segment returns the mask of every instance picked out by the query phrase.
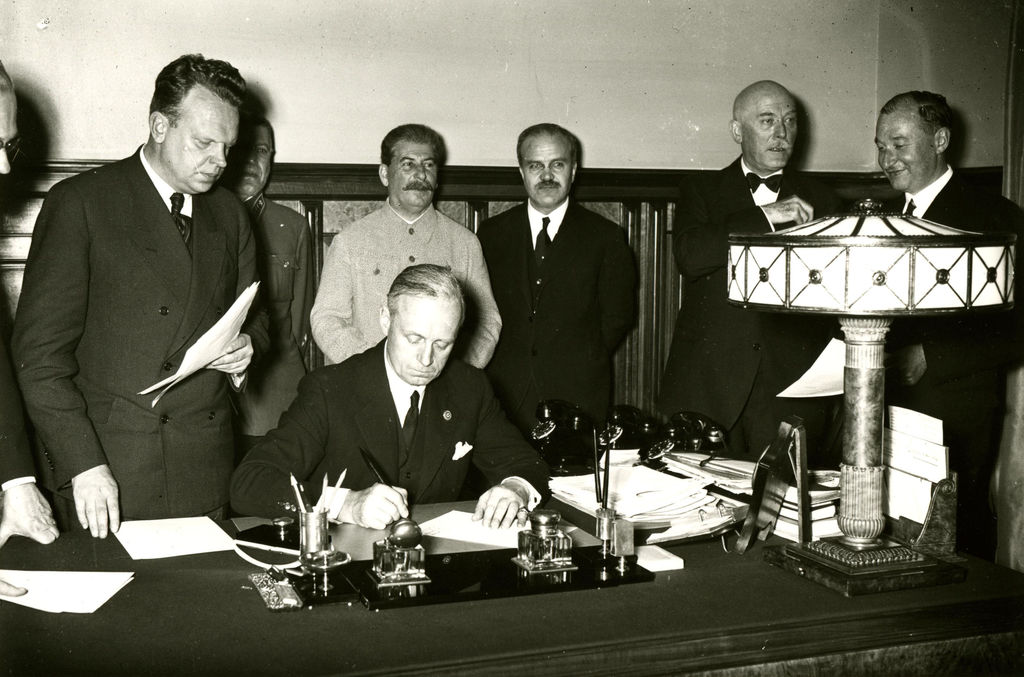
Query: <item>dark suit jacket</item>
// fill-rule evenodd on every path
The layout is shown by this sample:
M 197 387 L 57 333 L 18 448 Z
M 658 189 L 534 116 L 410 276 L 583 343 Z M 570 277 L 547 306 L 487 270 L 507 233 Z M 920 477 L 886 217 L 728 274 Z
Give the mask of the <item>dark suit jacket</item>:
M 765 313 L 733 306 L 727 300 L 728 235 L 735 232 L 750 233 L 770 232 L 771 228 L 761 209 L 754 203 L 738 158 L 730 166 L 715 173 L 703 173 L 684 183 L 676 219 L 673 248 L 677 266 L 684 279 L 684 296 L 677 320 L 659 400 L 659 409 L 666 414 L 685 409 L 704 413 L 729 430 L 734 426 L 744 410 L 759 369 L 768 393 L 777 393 L 801 375 L 823 349 L 835 324 L 835 319 Z M 832 191 L 790 169 L 783 173 L 779 199 L 797 195 L 813 205 L 815 217 L 835 212 L 840 205 Z M 777 230 L 794 224 L 782 224 Z
M 297 399 L 281 418 L 281 424 L 252 449 L 235 471 L 231 484 L 232 508 L 244 514 L 270 516 L 281 515 L 295 498 L 288 479 L 291 472 L 302 482 L 312 503 L 319 497 L 323 475 L 333 482 L 343 470 L 348 469 L 343 487 L 361 491 L 377 481 L 358 453 L 361 446 L 376 458 L 390 482 L 407 489 L 411 500 L 424 503 L 457 500 L 471 462 L 493 486 L 509 476 L 519 476 L 532 484 L 543 496 L 547 494 L 548 467 L 505 417 L 482 371 L 452 358 L 439 376 L 426 387 L 409 461 L 400 468 L 398 432 L 400 425 L 385 371 L 384 340 L 376 346 L 341 363 L 313 371 L 301 380 Z M 469 443 L 474 449 L 457 460 L 453 459 L 457 441 Z
M 119 486 L 123 519 L 160 518 L 201 514 L 227 504 L 233 441 L 225 374 L 204 369 L 173 387 L 154 408 L 151 396 L 136 393 L 177 371 L 185 352 L 223 313 L 256 275 L 254 246 L 245 211 L 233 195 L 220 187 L 194 197 L 191 259 L 166 207 L 136 155 L 74 177 L 55 185 L 44 202 L 35 226 L 14 331 L 12 350 L 27 409 L 41 441 L 43 484 L 70 497 L 69 482 L 77 473 L 108 463 Z M 267 347 L 266 326 L 250 322 L 246 327 L 257 350 Z
M 894 322 L 887 341 L 887 350 L 895 350 L 919 342 L 925 351 L 926 371 L 914 386 L 904 386 L 891 377 L 887 382 L 886 403 L 907 407 L 943 420 L 944 443 L 949 447 L 950 468 L 958 473 L 957 548 L 992 560 L 995 550 L 995 523 L 989 507 L 989 487 L 998 450 L 1002 419 L 1001 412 L 1006 386 L 1004 367 L 1021 359 L 1024 335 L 1021 329 L 1021 278 L 1017 266 L 1016 307 L 1013 311 L 967 313 L 931 318 L 898 319 Z M 980 191 L 970 186 L 955 173 L 923 215 L 926 219 L 957 228 L 978 232 L 1009 231 L 1017 234 L 1017 252 L 1024 241 L 1024 214 L 1021 209 L 1001 196 Z M 901 202 L 892 206 L 898 210 L 904 208 Z
M 521 429 L 534 425 L 537 399 L 525 400 L 532 382 L 540 399 L 559 398 L 580 404 L 599 424 L 605 417 L 611 394 L 611 356 L 634 323 L 636 303 L 636 271 L 632 253 L 619 226 L 571 201 L 548 255 L 537 305 L 533 310 L 529 260 L 534 254 L 525 202 L 484 222 L 478 231 L 502 323 L 502 333 L 487 371 L 506 410 Z
M 983 391 L 990 407 L 997 403 L 995 397 L 1003 378 L 995 370 L 1019 358 L 1022 353 L 1020 325 L 1021 309 L 1021 295 L 1016 293 L 1017 308 L 1009 312 L 989 312 L 967 313 L 949 317 L 896 320 L 886 345 L 890 350 L 912 343 L 921 342 L 924 348 L 927 368 L 917 386 L 922 389 L 930 389 L 958 380 L 957 389 L 969 387 L 980 395 Z M 980 191 L 966 183 L 955 173 L 923 215 L 925 219 L 964 230 L 979 232 L 1012 232 L 1018 235 L 1018 251 L 1024 243 L 1024 214 L 1019 207 L 1001 196 Z M 1017 278 L 1017 292 L 1021 289 L 1021 280 Z M 903 203 L 894 206 L 901 210 Z
M 31 456 L 31 452 L 25 429 L 25 423 L 21 400 L 8 356 L 6 344 L 0 336 L 0 484 L 16 478 L 36 475 Z

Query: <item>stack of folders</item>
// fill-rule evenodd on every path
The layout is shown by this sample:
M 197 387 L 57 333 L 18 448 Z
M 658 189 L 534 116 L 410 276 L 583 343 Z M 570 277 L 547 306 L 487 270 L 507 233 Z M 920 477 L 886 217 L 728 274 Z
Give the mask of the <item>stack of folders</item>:
M 886 490 L 885 514 L 894 519 L 904 518 L 923 524 L 926 518 L 935 484 L 949 476 L 948 447 L 943 444 L 942 421 L 915 411 L 895 406 L 888 406 L 889 425 L 884 432 L 883 461 L 885 466 Z
M 688 523 L 703 509 L 706 515 L 717 511 L 718 498 L 706 492 L 707 481 L 700 479 L 683 479 L 653 470 L 644 466 L 613 466 L 610 469 L 609 507 L 613 509 L 618 517 L 628 519 L 637 529 L 658 529 L 684 522 Z M 552 478 L 549 487 L 556 498 L 586 513 L 594 515 L 597 507 L 593 474 Z M 706 531 L 706 526 L 698 519 L 699 531 Z
M 818 540 L 824 538 L 841 535 L 837 520 L 837 511 L 840 494 L 838 471 L 809 471 L 808 476 L 811 519 L 811 540 Z M 799 538 L 797 490 L 795 486 L 789 486 L 775 526 L 774 533 L 790 541 L 798 542 Z

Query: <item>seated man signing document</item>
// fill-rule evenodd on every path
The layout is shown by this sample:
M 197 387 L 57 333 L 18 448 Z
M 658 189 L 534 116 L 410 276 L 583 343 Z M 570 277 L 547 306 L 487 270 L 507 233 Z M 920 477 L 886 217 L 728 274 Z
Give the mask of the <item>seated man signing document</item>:
M 548 468 L 503 413 L 483 372 L 458 360 L 448 361 L 464 315 L 464 298 L 456 277 L 445 267 L 425 263 L 404 269 L 392 283 L 379 319 L 386 338 L 376 346 L 341 363 L 315 370 L 300 381 L 298 396 L 272 431 L 248 453 L 231 478 L 231 504 L 238 512 L 267 516 L 281 515 L 295 499 L 288 474 L 295 474 L 312 504 L 321 494 L 324 475 L 332 486 L 343 470 L 348 470 L 340 490 L 325 498 L 332 519 L 378 529 L 409 513 L 409 504 L 457 500 L 471 462 L 493 486 L 479 498 L 474 517 L 492 527 L 512 527 L 521 508 L 532 509 L 547 491 Z M 374 458 L 388 484 L 380 483 L 362 456 L 363 450 Z

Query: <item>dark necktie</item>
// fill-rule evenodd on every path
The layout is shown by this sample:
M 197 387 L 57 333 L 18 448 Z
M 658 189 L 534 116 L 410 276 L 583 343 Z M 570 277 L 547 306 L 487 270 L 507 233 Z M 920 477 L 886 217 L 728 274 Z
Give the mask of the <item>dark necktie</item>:
M 402 430 L 403 452 L 402 459 L 403 463 L 408 456 L 408 454 L 411 449 L 418 418 L 418 412 L 420 395 L 418 391 L 414 390 L 411 395 L 410 400 L 410 406 L 403 421 Z
M 184 243 L 188 246 L 190 237 L 191 225 L 191 218 L 181 213 L 184 203 L 184 195 L 176 192 L 171 195 L 170 199 L 172 208 L 171 214 L 181 237 Z
M 771 191 L 776 192 L 780 190 L 782 178 L 782 174 L 777 174 L 763 178 L 751 172 L 746 174 L 746 179 L 751 193 L 755 192 L 762 183 L 768 187 Z
M 542 265 L 544 261 L 549 248 L 550 248 L 551 242 L 547 229 L 550 222 L 550 218 L 546 216 L 542 218 L 542 228 L 538 234 L 535 246 L 535 261 L 538 267 Z
M 910 199 L 905 206 L 903 214 L 913 216 L 916 209 L 916 206 L 913 200 L 914 199 Z

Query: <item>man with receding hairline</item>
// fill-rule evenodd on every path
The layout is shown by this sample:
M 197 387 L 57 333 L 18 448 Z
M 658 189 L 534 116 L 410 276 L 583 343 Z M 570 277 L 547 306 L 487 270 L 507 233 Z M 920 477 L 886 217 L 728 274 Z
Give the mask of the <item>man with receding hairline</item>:
M 275 428 L 247 455 L 232 477 L 232 506 L 241 513 L 273 517 L 295 508 L 288 475 L 295 475 L 313 501 L 320 499 L 324 476 L 331 482 L 347 470 L 340 492 L 329 487 L 323 502 L 331 519 L 378 529 L 409 515 L 410 502 L 427 503 L 457 500 L 471 465 L 492 485 L 478 500 L 474 517 L 491 527 L 509 527 L 525 521 L 523 509 L 532 509 L 547 491 L 548 467 L 507 420 L 483 372 L 451 356 L 465 312 L 464 294 L 453 272 L 437 264 L 421 264 L 403 269 L 392 283 L 378 311 L 378 323 L 385 338 L 375 346 L 338 364 L 310 372 L 300 383 L 299 394 Z M 363 461 L 362 453 L 371 455 L 383 472 L 381 478 Z
M 716 172 L 703 172 L 684 182 L 676 218 L 673 247 L 676 263 L 684 279 L 684 294 L 662 383 L 658 409 L 667 414 L 683 410 L 696 411 L 709 416 L 725 429 L 730 456 L 756 456 L 774 437 L 782 415 L 798 414 L 805 418 L 813 461 L 824 462 L 817 442 L 826 428 L 826 402 L 776 398 L 779 393 L 809 367 L 828 341 L 834 323 L 822 318 L 761 313 L 731 306 L 727 300 L 728 235 L 733 232 L 763 233 L 800 224 L 838 209 L 836 195 L 820 184 L 787 167 L 797 142 L 798 112 L 795 99 L 781 84 L 766 80 L 750 84 L 736 96 L 729 128 L 732 138 L 741 148 L 741 156 L 728 167 Z
M 949 448 L 950 468 L 958 473 L 957 548 L 990 560 L 994 558 L 996 525 L 990 505 L 989 488 L 997 453 L 1005 388 L 1005 366 L 1021 358 L 1020 298 L 1017 294 L 1018 309 L 1001 313 L 963 313 L 948 317 L 896 320 L 885 345 L 892 355 L 886 364 L 893 368 L 887 378 L 887 401 L 943 419 L 944 442 Z M 1019 252 L 1024 232 L 1024 212 L 1001 195 L 985 193 L 973 188 L 949 165 L 946 155 L 952 136 L 954 114 L 944 96 L 926 91 L 909 91 L 894 96 L 880 109 L 875 136 L 878 163 L 894 189 L 904 194 L 893 206 L 895 210 L 956 228 L 978 232 L 1007 231 L 1017 233 Z
M 217 185 L 237 133 L 238 110 L 245 93 L 245 82 L 230 63 L 187 54 L 164 66 L 156 80 L 148 121 L 149 140 L 132 156 L 60 182 L 47 194 L 34 229 L 11 346 L 28 413 L 37 430 L 44 483 L 55 493 L 55 507 L 65 529 L 75 524 L 101 538 L 118 529 L 121 519 L 152 519 L 204 515 L 226 517 L 229 478 L 233 465 L 233 437 L 228 387 L 240 387 L 255 349 L 267 346 L 266 316 L 256 315 L 216 360 L 169 389 L 158 403 L 138 392 L 176 372 L 188 348 L 226 312 L 237 297 L 256 278 L 254 245 L 245 211 L 234 196 Z
M 539 123 L 522 130 L 517 142 L 517 161 L 529 200 L 481 223 L 479 235 L 496 300 L 503 320 L 502 336 L 487 371 L 509 417 L 526 434 L 537 424 L 536 411 L 540 400 L 559 399 L 579 404 L 598 426 L 602 425 L 611 399 L 613 354 L 635 321 L 636 277 L 633 256 L 622 228 L 569 198 L 578 165 L 578 141 L 571 132 L 553 123 Z
M 35 475 L 20 396 L 9 360 L 4 336 L 0 334 L 0 484 L 3 495 L 0 510 L 0 547 L 13 535 L 24 536 L 45 544 L 54 541 L 58 534 L 49 505 L 35 484 Z M 16 98 L 12 81 L 0 61 L 0 175 L 11 172 L 11 163 L 16 155 L 19 141 L 16 114 Z M 27 592 L 24 588 L 16 587 L 0 579 L 0 595 L 20 596 Z

